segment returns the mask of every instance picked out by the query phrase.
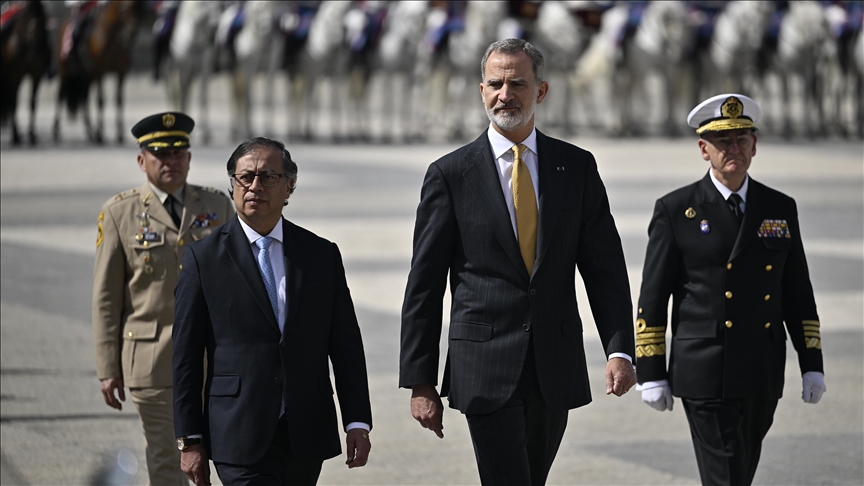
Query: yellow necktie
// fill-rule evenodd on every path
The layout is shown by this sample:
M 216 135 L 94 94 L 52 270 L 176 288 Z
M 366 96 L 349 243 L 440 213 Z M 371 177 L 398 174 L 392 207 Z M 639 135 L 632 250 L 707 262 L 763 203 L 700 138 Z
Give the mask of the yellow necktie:
M 529 275 L 532 273 L 536 252 L 537 228 L 537 219 L 538 213 L 534 189 L 531 177 L 526 165 L 522 159 L 522 155 L 527 148 L 523 143 L 512 147 L 514 154 L 514 161 L 512 175 L 512 186 L 517 228 L 518 241 L 523 260 Z

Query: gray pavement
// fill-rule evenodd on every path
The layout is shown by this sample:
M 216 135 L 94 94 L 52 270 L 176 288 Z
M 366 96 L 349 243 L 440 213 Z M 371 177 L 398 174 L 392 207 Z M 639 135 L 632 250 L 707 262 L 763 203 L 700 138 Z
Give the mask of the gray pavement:
M 96 216 L 102 203 L 117 192 L 139 185 L 144 177 L 135 164 L 131 135 L 123 146 L 90 147 L 78 125 L 64 129 L 64 144 L 45 143 L 36 148 L 12 148 L 5 130 L 0 136 L 0 385 L 0 484 L 87 484 L 106 466 L 120 463 L 131 484 L 146 484 L 142 433 L 131 401 L 119 413 L 105 406 L 98 391 L 90 326 L 90 301 Z M 426 145 L 289 145 L 299 165 L 299 187 L 284 212 L 287 218 L 340 244 L 367 351 L 375 423 L 370 464 L 350 472 L 338 458 L 325 463 L 320 484 L 479 484 L 464 417 L 449 408 L 445 414 L 445 439 L 441 441 L 412 421 L 408 408 L 409 392 L 397 389 L 399 313 L 410 261 L 413 218 L 425 168 L 456 145 L 439 143 Z M 864 224 L 864 147 L 860 141 L 785 142 L 761 138 L 751 176 L 796 198 L 822 324 L 828 393 L 817 406 L 800 401 L 800 374 L 791 344 L 788 348 L 786 393 L 764 446 L 756 484 L 864 484 Z M 582 288 L 578 292 L 595 402 L 570 413 L 568 430 L 549 478 L 549 484 L 697 484 L 698 476 L 683 410 L 677 402 L 672 412 L 658 413 L 641 403 L 635 390 L 620 398 L 603 395 L 603 354 Z M 706 169 L 691 138 L 618 140 L 586 134 L 569 140 L 595 153 L 624 245 L 634 301 L 637 297 L 653 200 L 666 192 L 701 177 Z M 226 135 L 231 114 L 218 110 L 214 101 L 214 146 L 194 146 L 190 181 L 225 189 L 224 163 L 237 142 Z M 130 83 L 125 127 L 152 111 L 168 108 L 163 95 L 140 76 Z M 40 107 L 39 134 L 47 142 L 51 102 Z

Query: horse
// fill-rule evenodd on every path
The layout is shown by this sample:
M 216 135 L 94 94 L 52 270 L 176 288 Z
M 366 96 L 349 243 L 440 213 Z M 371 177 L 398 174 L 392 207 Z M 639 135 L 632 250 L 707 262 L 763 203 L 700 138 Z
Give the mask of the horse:
M 695 59 L 691 96 L 691 102 L 693 106 L 705 97 L 722 92 L 752 93 L 758 86 L 759 73 L 757 69 L 765 35 L 773 8 L 771 2 L 757 1 L 731 1 L 717 14 L 716 21 L 706 55 Z
M 633 110 L 635 99 L 650 100 L 645 84 L 645 79 L 649 73 L 658 73 L 663 86 L 665 115 L 664 132 L 670 136 L 678 134 L 676 102 L 679 98 L 682 76 L 680 71 L 685 59 L 685 46 L 690 44 L 692 32 L 688 24 L 686 7 L 683 2 L 671 1 L 646 3 L 641 19 L 632 35 L 627 35 L 621 42 L 622 55 L 619 68 L 615 76 L 615 99 L 619 118 L 618 135 L 638 135 L 642 132 L 640 124 L 634 122 Z M 650 118 L 645 112 L 638 118 L 645 119 Z
M 110 72 L 117 75 L 116 92 L 116 141 L 122 143 L 125 133 L 123 126 L 123 84 L 131 62 L 132 49 L 139 26 L 144 22 L 147 11 L 146 0 L 114 1 L 98 4 L 77 24 L 68 19 L 62 24 L 58 51 L 60 55 L 58 72 L 60 79 L 60 84 L 53 126 L 54 142 L 60 142 L 60 117 L 64 105 L 73 119 L 78 110 L 82 110 L 87 135 L 90 140 L 101 145 L 103 141 L 104 107 L 103 77 Z M 97 97 L 97 121 L 95 127 L 91 123 L 88 106 L 90 85 L 96 83 Z M 71 42 L 64 50 L 64 42 L 68 43 L 72 36 Z
M 783 18 L 779 29 L 776 53 L 772 56 L 769 68 L 778 74 L 781 85 L 782 105 L 777 112 L 782 114 L 783 120 L 782 135 L 789 139 L 793 133 L 791 112 L 792 102 L 790 95 L 789 81 L 793 78 L 800 78 L 803 82 L 803 96 L 797 97 L 803 103 L 805 131 L 811 136 L 823 133 L 824 108 L 823 97 L 824 79 L 820 78 L 820 71 L 825 65 L 824 47 L 830 36 L 828 24 L 822 6 L 816 1 L 789 2 L 788 11 Z
M 571 118 L 572 101 L 571 76 L 576 66 L 577 61 L 590 41 L 592 30 L 582 22 L 581 18 L 562 1 L 546 1 L 540 5 L 531 42 L 544 53 L 547 81 L 559 81 L 546 99 L 547 107 L 542 113 L 541 119 L 547 126 L 559 124 L 565 135 L 572 135 L 574 131 Z
M 488 122 L 484 117 L 481 121 L 478 110 L 472 108 L 480 101 L 478 84 L 473 84 L 481 79 L 478 73 L 482 56 L 489 45 L 497 39 L 500 25 L 507 17 L 507 3 L 498 1 L 485 1 L 481 2 L 467 2 L 464 7 L 464 29 L 449 32 L 446 44 L 446 63 L 438 67 L 444 68 L 444 76 L 446 91 L 445 115 L 442 125 L 449 139 L 455 141 L 464 141 L 469 134 L 479 132 L 483 124 Z
M 401 1 L 391 5 L 385 20 L 383 32 L 377 52 L 377 67 L 383 74 L 384 92 L 390 95 L 384 107 L 382 132 L 384 141 L 404 139 L 409 141 L 419 139 L 419 133 L 416 129 L 419 120 L 415 118 L 416 112 L 413 101 L 415 88 L 416 62 L 423 38 L 425 24 L 430 9 L 426 1 Z
M 864 2 L 850 2 L 841 4 L 834 3 L 825 8 L 825 14 L 833 37 L 826 45 L 830 60 L 826 71 L 821 73 L 825 79 L 837 130 L 841 136 L 846 137 L 853 133 L 859 138 L 864 138 L 864 57 L 864 36 L 862 26 L 864 22 Z
M 200 111 L 196 117 L 198 130 L 204 143 L 208 143 L 211 138 L 208 104 L 209 81 L 215 69 L 216 56 L 215 31 L 222 5 L 217 2 L 191 2 L 185 1 L 177 3 L 173 18 L 173 25 L 165 46 L 157 45 L 157 49 L 164 49 L 168 55 L 164 58 L 166 84 L 169 98 L 173 109 L 185 112 L 189 109 L 191 103 L 190 90 L 196 78 L 200 80 L 198 99 Z M 156 70 L 161 67 L 157 63 Z
M 35 113 L 37 102 L 37 94 L 41 79 L 45 75 L 51 60 L 51 51 L 46 24 L 46 16 L 42 3 L 38 0 L 30 0 L 13 5 L 4 13 L 0 29 L 2 40 L 0 51 L 2 55 L 2 70 L 0 70 L 0 125 L 11 124 L 12 142 L 15 146 L 22 143 L 16 120 L 17 102 L 19 86 L 25 76 L 29 76 L 31 81 L 30 98 L 30 115 L 27 135 L 30 144 L 35 145 L 37 141 L 35 130 Z

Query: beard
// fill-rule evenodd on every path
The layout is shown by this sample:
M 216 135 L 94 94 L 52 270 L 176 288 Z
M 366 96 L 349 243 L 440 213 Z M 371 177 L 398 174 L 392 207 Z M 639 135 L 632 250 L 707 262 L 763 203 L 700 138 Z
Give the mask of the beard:
M 484 102 L 484 105 L 488 119 L 501 129 L 505 131 L 514 131 L 526 125 L 531 119 L 535 112 L 536 105 L 535 101 L 537 93 L 535 95 L 527 109 L 518 104 L 515 100 L 507 103 L 500 102 L 490 109 Z M 507 107 L 516 107 L 518 111 L 513 112 L 511 111 L 497 112 L 495 111 Z

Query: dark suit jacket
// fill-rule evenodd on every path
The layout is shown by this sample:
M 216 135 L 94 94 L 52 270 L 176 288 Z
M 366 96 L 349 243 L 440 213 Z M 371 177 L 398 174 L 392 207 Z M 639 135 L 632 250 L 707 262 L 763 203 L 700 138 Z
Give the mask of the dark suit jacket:
M 537 258 L 531 277 L 526 271 L 502 192 L 487 134 L 431 164 L 424 180 L 416 220 L 413 258 L 403 307 L 399 385 L 403 388 L 418 384 L 437 384 L 439 345 L 442 320 L 442 300 L 449 270 L 452 299 L 448 358 L 441 395 L 449 395 L 450 405 L 467 414 L 484 414 L 497 410 L 512 396 L 521 374 L 532 334 L 540 389 L 549 407 L 567 409 L 586 405 L 591 399 L 582 335 L 582 326 L 575 294 L 575 269 L 579 266 L 606 354 L 620 351 L 633 356 L 634 349 L 629 286 L 621 243 L 610 212 L 607 196 L 592 154 L 577 147 L 538 133 L 539 207 Z
M 679 189 L 658 200 L 650 226 L 637 323 L 638 382 L 669 379 L 673 394 L 686 398 L 781 397 L 784 381 L 786 338 L 783 321 L 799 357 L 801 372 L 822 371 L 821 341 L 818 330 L 818 317 L 801 238 L 795 202 L 789 197 L 750 178 L 744 217 L 740 226 L 723 198 L 707 174 L 701 181 Z M 670 294 L 673 298 L 671 322 L 672 332 L 670 366 L 667 374 L 664 336 Z M 788 231 L 760 237 L 759 230 L 765 220 L 784 221 Z
M 363 344 L 337 246 L 283 219 L 284 251 L 286 270 L 286 319 L 284 335 L 280 333 L 259 269 L 245 234 L 236 216 L 208 237 L 187 246 L 177 288 L 173 334 L 174 402 L 175 435 L 179 437 L 203 432 L 208 453 L 213 461 L 242 465 L 255 464 L 269 448 L 276 426 L 284 393 L 292 456 L 321 460 L 338 455 L 341 449 L 328 361 L 332 362 L 344 425 L 356 421 L 372 424 Z M 207 359 L 206 383 L 202 365 L 205 351 Z

